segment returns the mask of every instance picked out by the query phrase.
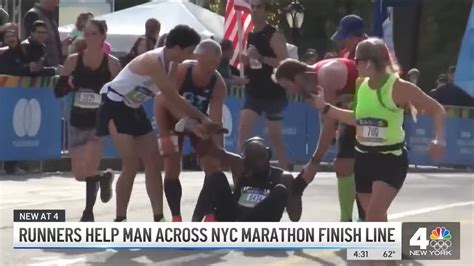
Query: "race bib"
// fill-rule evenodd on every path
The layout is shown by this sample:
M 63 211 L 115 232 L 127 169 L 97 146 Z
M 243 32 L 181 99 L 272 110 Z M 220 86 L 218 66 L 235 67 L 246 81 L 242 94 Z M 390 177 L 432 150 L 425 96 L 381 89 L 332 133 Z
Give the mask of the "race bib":
M 79 89 L 76 93 L 75 91 L 73 106 L 80 108 L 87 109 L 96 109 L 100 106 L 101 100 L 101 95 L 96 93 L 89 89 Z
M 238 203 L 241 206 L 251 208 L 255 207 L 256 205 L 265 199 L 268 195 L 269 194 L 269 190 L 265 190 L 248 187 L 244 187 L 246 188 L 242 188 L 240 197 Z
M 141 106 L 144 102 L 153 97 L 154 94 L 155 93 L 146 87 L 138 86 L 132 90 L 124 96 L 124 102 L 131 107 L 136 107 Z
M 365 119 L 361 119 L 357 120 L 357 132 L 356 130 L 357 140 L 362 144 L 380 144 L 386 142 L 386 131 L 388 124 L 386 120 L 380 119 L 367 118 Z

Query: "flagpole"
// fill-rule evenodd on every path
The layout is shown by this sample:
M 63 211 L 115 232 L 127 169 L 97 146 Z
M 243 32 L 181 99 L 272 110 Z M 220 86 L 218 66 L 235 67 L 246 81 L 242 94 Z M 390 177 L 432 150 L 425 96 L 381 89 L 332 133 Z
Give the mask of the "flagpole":
M 241 12 L 240 10 L 236 10 L 237 14 L 237 21 L 238 25 L 237 29 L 238 33 L 238 50 L 241 54 L 242 53 L 247 50 L 246 49 L 244 46 L 243 39 L 244 41 L 243 35 L 242 28 L 243 30 L 242 23 L 242 19 Z M 243 78 L 244 78 L 244 65 L 242 61 L 240 59 L 240 54 L 239 57 L 239 65 L 240 77 Z

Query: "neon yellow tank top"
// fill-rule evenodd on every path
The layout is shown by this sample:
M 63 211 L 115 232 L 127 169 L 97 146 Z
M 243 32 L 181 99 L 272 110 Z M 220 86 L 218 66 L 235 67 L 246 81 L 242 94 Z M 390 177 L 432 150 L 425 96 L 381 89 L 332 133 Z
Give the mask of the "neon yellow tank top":
M 392 94 L 394 83 L 399 79 L 395 73 L 390 75 L 379 91 L 371 89 L 368 84 L 368 78 L 364 79 L 357 91 L 357 103 L 355 107 L 355 116 L 357 123 L 357 131 L 356 138 L 359 143 L 366 146 L 384 146 L 397 144 L 403 142 L 405 138 L 405 133 L 402 126 L 404 117 L 404 111 L 395 104 L 392 98 Z

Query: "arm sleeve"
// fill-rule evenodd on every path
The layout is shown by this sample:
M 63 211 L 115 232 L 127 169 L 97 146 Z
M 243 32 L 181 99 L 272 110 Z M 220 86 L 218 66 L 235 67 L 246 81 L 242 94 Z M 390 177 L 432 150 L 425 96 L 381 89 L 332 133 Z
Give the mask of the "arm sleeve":
M 73 90 L 69 84 L 69 76 L 60 76 L 58 80 L 54 89 L 54 93 L 57 98 L 63 97 Z

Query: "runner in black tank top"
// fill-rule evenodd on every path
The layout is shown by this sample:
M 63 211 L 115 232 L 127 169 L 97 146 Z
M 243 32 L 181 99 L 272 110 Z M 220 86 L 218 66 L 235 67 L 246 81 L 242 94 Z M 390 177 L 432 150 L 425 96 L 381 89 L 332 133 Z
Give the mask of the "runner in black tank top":
M 258 116 L 265 116 L 268 128 L 268 135 L 273 145 L 280 167 L 289 171 L 289 164 L 285 146 L 282 134 L 282 128 L 283 112 L 287 105 L 286 91 L 272 80 L 273 69 L 278 66 L 280 62 L 288 57 L 285 38 L 281 33 L 277 32 L 275 28 L 267 23 L 268 12 L 267 11 L 270 1 L 258 0 L 251 0 L 251 16 L 254 26 L 254 30 L 248 36 L 248 43 L 247 56 L 243 56 L 243 62 L 249 79 L 249 83 L 246 88 L 246 92 L 243 106 L 240 115 L 238 143 L 237 147 L 241 147 L 242 145 L 251 135 Z
M 203 113 L 208 115 L 213 121 L 221 123 L 222 119 L 222 115 L 223 103 L 226 91 L 224 81 L 216 69 L 220 63 L 222 54 L 220 46 L 217 42 L 210 40 L 206 40 L 196 47 L 195 53 L 197 56 L 197 61 L 191 61 L 185 62 L 178 67 L 176 77 L 178 87 L 182 96 L 197 109 Z M 174 128 L 177 121 L 177 116 L 161 102 L 164 98 L 161 94 L 156 99 L 155 106 L 156 116 L 160 130 L 160 137 L 159 141 L 161 154 L 165 157 L 165 172 L 164 191 L 173 216 L 173 221 L 182 221 L 180 210 L 181 190 L 181 186 L 179 178 L 180 173 L 181 151 L 184 138 L 183 133 L 175 132 Z M 206 173 L 220 170 L 220 164 L 213 158 L 200 156 L 198 151 L 199 160 L 202 168 Z M 201 140 L 195 135 L 191 133 L 187 133 L 192 145 L 195 150 Z M 222 139 L 217 137 L 214 141 L 220 146 L 222 146 Z
M 86 182 L 86 206 L 80 221 L 94 221 L 93 208 L 96 200 L 99 184 L 101 191 L 101 201 L 108 202 L 112 196 L 111 185 L 113 181 L 113 173 L 109 171 L 98 173 L 98 169 L 102 153 L 102 145 L 96 134 L 95 128 L 97 111 L 101 102 L 101 97 L 99 92 L 103 85 L 110 81 L 120 70 L 120 64 L 117 59 L 102 52 L 102 43 L 105 39 L 105 29 L 104 24 L 98 21 L 93 20 L 85 27 L 85 38 L 88 48 L 83 52 L 69 56 L 66 60 L 61 76 L 55 89 L 56 97 L 62 97 L 72 92 L 72 103 L 69 124 L 69 152 L 71 159 L 72 171 L 77 180 Z

